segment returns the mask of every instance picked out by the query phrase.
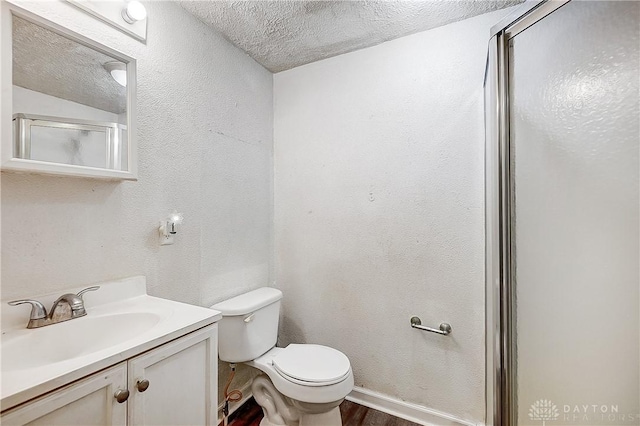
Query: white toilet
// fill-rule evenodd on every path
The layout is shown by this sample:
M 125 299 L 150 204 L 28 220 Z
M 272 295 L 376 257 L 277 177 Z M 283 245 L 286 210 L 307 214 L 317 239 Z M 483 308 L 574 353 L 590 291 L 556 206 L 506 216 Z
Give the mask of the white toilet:
M 230 363 L 244 363 L 260 370 L 264 373 L 255 378 L 252 384 L 252 390 L 255 400 L 263 408 L 264 416 L 260 426 L 341 426 L 342 424 L 338 406 L 352 389 L 354 382 L 349 359 L 339 351 L 329 347 L 311 344 L 292 344 L 284 348 L 276 347 L 280 307 L 282 292 L 274 288 L 264 287 L 215 304 L 212 308 L 221 312 L 223 317 L 219 324 L 219 358 Z

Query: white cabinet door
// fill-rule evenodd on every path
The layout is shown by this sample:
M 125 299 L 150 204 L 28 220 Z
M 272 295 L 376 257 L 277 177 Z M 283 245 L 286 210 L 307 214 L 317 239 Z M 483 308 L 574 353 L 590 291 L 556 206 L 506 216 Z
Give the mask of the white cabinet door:
M 131 393 L 129 401 L 129 426 L 146 425 L 216 425 L 217 421 L 217 323 L 182 337 L 134 358 L 128 361 L 128 388 Z M 148 388 L 144 388 L 148 381 Z
M 70 426 L 75 425 L 82 426 L 125 425 L 127 418 L 127 402 L 118 403 L 113 395 L 119 390 L 125 391 L 127 387 L 127 366 L 124 362 L 69 385 L 56 391 L 51 392 L 33 401 L 8 411 L 0 419 L 3 426 L 14 425 Z

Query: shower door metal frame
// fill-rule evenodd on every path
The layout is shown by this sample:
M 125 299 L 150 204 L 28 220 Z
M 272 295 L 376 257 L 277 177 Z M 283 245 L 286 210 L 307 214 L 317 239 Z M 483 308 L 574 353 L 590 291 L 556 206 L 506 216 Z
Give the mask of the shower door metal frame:
M 514 251 L 511 218 L 513 207 L 511 171 L 511 150 L 509 120 L 510 98 L 509 41 L 518 34 L 569 2 L 571 0 L 529 0 L 491 29 L 484 84 L 485 98 L 485 259 L 486 357 L 486 425 L 505 426 L 517 426 L 516 339 L 515 285 L 513 274 Z

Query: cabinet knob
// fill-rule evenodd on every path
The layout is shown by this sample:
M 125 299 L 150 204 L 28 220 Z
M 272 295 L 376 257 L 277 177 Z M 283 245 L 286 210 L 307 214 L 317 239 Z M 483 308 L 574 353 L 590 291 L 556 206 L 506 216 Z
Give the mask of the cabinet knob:
M 140 392 L 144 392 L 148 389 L 149 385 L 150 384 L 148 380 L 144 379 L 140 380 L 138 380 L 136 384 L 137 390 Z
M 130 392 L 126 389 L 119 389 L 115 392 L 114 396 L 118 403 L 124 403 L 128 399 Z

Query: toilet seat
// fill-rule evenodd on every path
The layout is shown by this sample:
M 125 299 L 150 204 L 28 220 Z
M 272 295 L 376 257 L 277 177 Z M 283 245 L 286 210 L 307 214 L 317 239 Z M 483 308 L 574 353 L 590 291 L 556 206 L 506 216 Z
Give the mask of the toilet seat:
M 273 383 L 278 391 L 284 395 L 295 400 L 307 403 L 317 403 L 322 404 L 340 401 L 344 398 L 353 390 L 354 382 L 353 373 L 350 367 L 346 376 L 343 380 L 333 384 L 322 383 L 314 385 L 310 382 L 301 381 L 287 376 L 278 371 L 274 365 L 273 359 L 288 349 L 284 348 L 273 347 L 268 352 L 253 360 L 245 362 L 248 365 L 256 368 L 267 374 L 269 378 Z
M 281 351 L 272 359 L 272 364 L 277 373 L 291 382 L 305 386 L 326 386 L 342 382 L 349 376 L 351 372 L 349 360 L 343 353 L 335 349 L 325 346 L 313 344 L 291 344 Z

